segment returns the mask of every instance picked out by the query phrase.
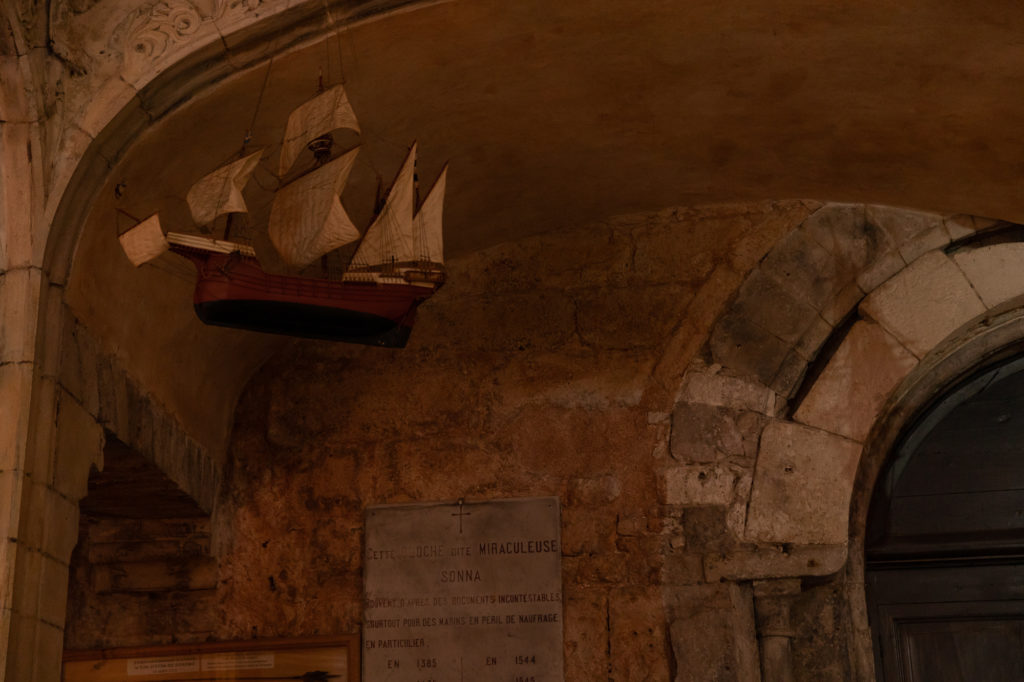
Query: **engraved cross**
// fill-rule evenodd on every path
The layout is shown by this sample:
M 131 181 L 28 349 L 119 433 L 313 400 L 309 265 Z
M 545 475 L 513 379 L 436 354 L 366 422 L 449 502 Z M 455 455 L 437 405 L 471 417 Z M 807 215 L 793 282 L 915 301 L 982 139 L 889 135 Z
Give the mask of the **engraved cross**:
M 459 533 L 462 534 L 463 530 L 463 517 L 471 515 L 471 513 L 463 510 L 464 503 L 464 499 L 460 498 L 458 501 L 458 512 L 450 514 L 453 516 L 457 516 L 459 520 Z

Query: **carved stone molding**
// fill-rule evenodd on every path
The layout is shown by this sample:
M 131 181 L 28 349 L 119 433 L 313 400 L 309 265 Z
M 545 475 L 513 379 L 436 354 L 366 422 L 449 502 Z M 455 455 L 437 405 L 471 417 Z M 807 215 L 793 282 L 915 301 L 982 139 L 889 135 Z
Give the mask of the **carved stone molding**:
M 136 74 L 177 48 L 192 41 L 205 25 L 215 22 L 229 14 L 241 14 L 253 12 L 262 4 L 263 0 L 162 0 L 158 2 L 146 4 L 128 14 L 113 31 L 108 44 L 112 51 L 123 55 L 123 70 L 127 75 Z

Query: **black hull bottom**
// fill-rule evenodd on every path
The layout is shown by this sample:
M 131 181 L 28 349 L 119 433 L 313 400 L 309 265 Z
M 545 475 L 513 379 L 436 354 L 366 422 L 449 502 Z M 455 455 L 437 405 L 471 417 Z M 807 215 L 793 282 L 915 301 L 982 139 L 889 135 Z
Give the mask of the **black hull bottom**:
M 400 323 L 377 315 L 338 308 L 287 302 L 250 300 L 219 300 L 195 304 L 196 315 L 205 324 L 300 337 L 329 340 L 392 348 L 405 348 L 416 312 L 412 309 Z

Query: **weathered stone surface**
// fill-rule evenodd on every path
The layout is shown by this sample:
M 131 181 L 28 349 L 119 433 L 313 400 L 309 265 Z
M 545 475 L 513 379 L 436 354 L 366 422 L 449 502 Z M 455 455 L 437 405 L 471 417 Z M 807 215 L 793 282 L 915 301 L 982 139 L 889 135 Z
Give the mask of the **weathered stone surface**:
M 930 251 L 941 249 L 949 244 L 951 240 L 948 232 L 942 220 L 937 218 L 937 224 L 923 232 L 918 234 L 903 244 L 899 248 L 900 253 L 905 262 L 911 263 L 921 256 Z
M 943 221 L 947 232 L 949 233 L 951 240 L 955 241 L 973 235 L 979 229 L 973 216 L 961 214 L 950 216 L 946 216 Z
M 603 348 L 629 348 L 660 344 L 682 316 L 686 306 L 693 297 L 693 290 L 686 287 L 667 285 L 648 288 L 640 295 L 632 288 L 607 289 L 596 295 L 592 294 L 585 298 L 577 296 L 577 325 L 581 341 L 587 345 L 598 345 Z
M 811 362 L 816 356 L 822 344 L 826 341 L 833 331 L 833 324 L 828 322 L 823 317 L 818 317 L 813 320 L 811 325 L 793 349 L 801 358 Z
M 837 293 L 829 305 L 821 311 L 822 318 L 830 325 L 837 326 L 855 309 L 864 296 L 864 292 L 856 282 L 851 282 Z
M 609 593 L 609 633 L 611 649 L 610 654 L 611 662 L 610 671 L 612 679 L 628 681 L 670 682 L 667 661 L 666 630 L 663 601 L 660 588 L 652 586 L 620 590 L 614 590 Z
M 849 502 L 861 449 L 857 443 L 830 433 L 787 422 L 776 421 L 769 424 L 763 434 L 755 472 L 746 525 L 746 539 L 752 541 L 800 543 L 807 544 L 845 544 L 848 531 Z
M 684 379 L 680 397 L 686 402 L 703 404 L 757 412 L 770 416 L 774 414 L 776 403 L 776 394 L 765 386 L 745 379 L 729 376 L 719 372 L 720 368 L 695 366 L 687 374 Z
M 817 311 L 822 310 L 833 297 L 836 291 L 853 278 L 853 269 L 810 237 L 806 231 L 799 229 L 791 232 L 777 244 L 761 263 L 759 270 L 775 281 L 794 299 L 807 304 Z
M 748 375 L 765 384 L 771 384 L 790 349 L 791 345 L 751 322 L 740 312 L 731 309 L 714 327 L 709 343 L 714 361 L 735 371 Z
M 752 682 L 760 678 L 756 661 L 756 646 L 750 590 L 734 590 L 722 584 L 676 588 L 668 599 L 673 617 L 670 626 L 671 643 L 678 668 L 676 682 Z
M 794 415 L 796 421 L 862 442 L 878 416 L 881 407 L 890 393 L 917 364 L 917 359 L 879 325 L 873 322 L 860 321 L 855 324 L 813 385 Z
M 4 411 L 4 418 L 0 420 L 0 470 L 22 469 L 24 465 L 24 454 L 23 449 L 28 439 L 30 394 L 32 383 L 32 366 L 28 364 L 0 364 L 0 403 Z
M 103 447 L 105 440 L 103 429 L 87 411 L 68 393 L 62 391 L 58 394 L 57 419 L 56 465 L 54 473 L 53 482 L 55 489 L 71 500 L 79 500 L 86 495 L 89 472 L 92 467 L 102 468 L 103 460 Z
M 40 242 L 39 227 L 34 220 L 34 210 L 41 198 L 32 194 L 33 170 L 38 175 L 39 169 L 31 167 L 31 146 L 39 142 L 33 134 L 34 127 L 28 124 L 0 123 L 0 152 L 7 150 L 13 151 L 0 154 L 0 270 L 38 266 L 40 260 L 34 260 L 41 252 L 43 246 Z
M 68 582 L 68 566 L 48 556 L 40 556 L 39 576 L 42 588 L 39 594 L 39 602 L 38 615 L 42 621 L 58 628 L 63 628 L 67 606 Z
M 1024 294 L 1024 243 L 1013 242 L 972 249 L 963 249 L 952 254 L 953 260 L 967 277 L 977 294 L 988 308 L 994 307 Z
M 740 410 L 705 404 L 683 402 L 678 405 L 672 416 L 671 453 L 673 458 L 682 462 L 711 462 L 726 456 L 755 457 L 760 433 L 767 419 L 763 414 L 749 410 Z
M 861 204 L 827 204 L 806 219 L 800 229 L 808 234 L 818 243 L 834 255 L 841 267 L 841 271 L 850 275 L 856 274 L 874 262 L 885 252 L 893 249 L 895 245 L 889 235 L 881 228 L 866 218 L 866 207 Z
M 776 282 L 763 265 L 760 269 L 754 271 L 742 285 L 730 312 L 759 327 L 788 344 L 795 344 L 806 331 L 817 316 L 817 309 L 796 297 Z M 809 268 L 805 265 L 805 272 Z
M 890 332 L 906 347 L 918 357 L 922 357 L 953 331 L 974 317 L 984 312 L 985 307 L 959 268 L 942 253 L 936 252 L 921 257 L 905 270 L 870 294 L 861 304 L 862 313 L 878 322 Z
M 779 395 L 785 398 L 792 397 L 801 383 L 807 371 L 808 361 L 801 353 L 794 349 L 788 352 L 770 384 L 771 389 Z
M 590 588 L 571 588 L 566 590 L 565 657 L 565 665 L 570 674 L 570 678 L 581 680 L 593 680 L 602 678 L 608 675 L 608 653 L 609 645 L 607 596 L 604 592 Z
M 736 476 L 728 466 L 710 464 L 708 465 L 690 465 L 668 469 L 663 476 L 665 489 L 664 498 L 666 504 L 692 506 L 727 505 L 732 499 Z
M 0 273 L 0 326 L 4 331 L 0 344 L 0 363 L 19 362 L 32 362 L 35 357 L 35 337 L 42 279 L 40 270 L 33 268 L 21 268 Z
M 937 228 L 942 228 L 942 216 L 938 214 L 888 206 L 870 205 L 866 207 L 866 219 L 871 223 L 879 227 L 890 235 L 894 243 L 901 249 L 916 239 L 933 231 Z M 945 241 L 948 243 L 948 233 Z
M 742 580 L 811 575 L 830 575 L 840 570 L 847 559 L 847 544 L 835 545 L 801 545 L 758 547 L 736 550 L 728 553 L 708 554 L 704 556 L 704 570 L 706 579 L 711 582 L 722 580 Z
M 899 251 L 894 248 L 882 254 L 858 274 L 856 281 L 861 291 L 869 293 L 907 266 Z
M 614 476 L 607 475 L 593 478 L 577 478 L 570 481 L 568 503 L 574 505 L 599 505 L 611 502 L 618 498 L 621 492 L 621 482 Z

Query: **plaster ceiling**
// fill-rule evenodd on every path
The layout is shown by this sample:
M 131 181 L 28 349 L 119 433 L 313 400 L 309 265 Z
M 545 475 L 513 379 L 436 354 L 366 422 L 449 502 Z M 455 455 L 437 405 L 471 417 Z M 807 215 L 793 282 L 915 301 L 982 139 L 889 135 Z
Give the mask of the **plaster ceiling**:
M 378 175 L 389 182 L 413 140 L 419 141 L 421 182 L 431 184 L 445 161 L 450 163 L 445 226 L 446 253 L 449 258 L 533 234 L 587 224 L 617 214 L 713 202 L 795 197 L 890 204 L 1024 221 L 1018 178 L 1024 173 L 1024 96 L 1019 85 L 1024 68 L 1024 5 L 1010 2 L 773 0 L 756 3 L 722 0 L 616 2 L 611 0 L 451 0 L 382 15 L 274 59 L 258 109 L 266 64 L 233 75 L 199 92 L 158 120 L 128 148 L 85 224 L 68 293 L 77 314 L 124 349 L 140 337 L 157 337 L 147 364 L 177 354 L 179 367 L 188 367 L 195 347 L 213 344 L 227 384 L 239 385 L 274 344 L 245 333 L 203 328 L 191 316 L 188 286 L 162 272 L 133 271 L 119 254 L 111 225 L 114 183 L 125 183 L 119 206 L 140 218 L 160 209 L 167 230 L 189 229 L 183 196 L 191 182 L 237 154 L 254 112 L 253 146 L 267 146 L 263 167 L 268 169 L 288 111 L 314 93 L 320 70 L 331 84 L 343 77 L 364 133 L 339 142 L 362 144 L 360 160 L 342 199 L 358 225 L 368 224 Z M 247 192 L 257 225 L 274 181 L 268 170 L 258 170 Z M 152 327 L 152 310 L 160 310 L 163 330 Z M 125 290 L 137 303 L 124 303 Z
M 1024 9 L 1019 3 L 891 2 L 826 3 L 796 0 L 764 2 L 618 2 L 455 0 L 386 15 L 274 60 L 256 125 L 253 144 L 273 146 L 289 109 L 313 93 L 320 69 L 331 82 L 343 75 L 363 128 L 361 161 L 344 198 L 358 222 L 368 220 L 377 172 L 389 182 L 411 141 L 419 140 L 421 179 L 431 183 L 444 162 L 451 162 L 445 238 L 449 255 L 457 255 L 533 233 L 586 223 L 615 214 L 674 205 L 763 198 L 802 197 L 884 203 L 1013 219 L 1024 219 L 1024 205 L 1015 191 L 1024 165 L 1024 99 L 1018 86 L 1024 67 Z M 265 71 L 261 66 L 199 94 L 164 120 L 131 150 L 120 172 L 131 191 L 127 201 L 143 211 L 169 195 L 182 196 L 190 181 L 236 153 L 255 108 Z

